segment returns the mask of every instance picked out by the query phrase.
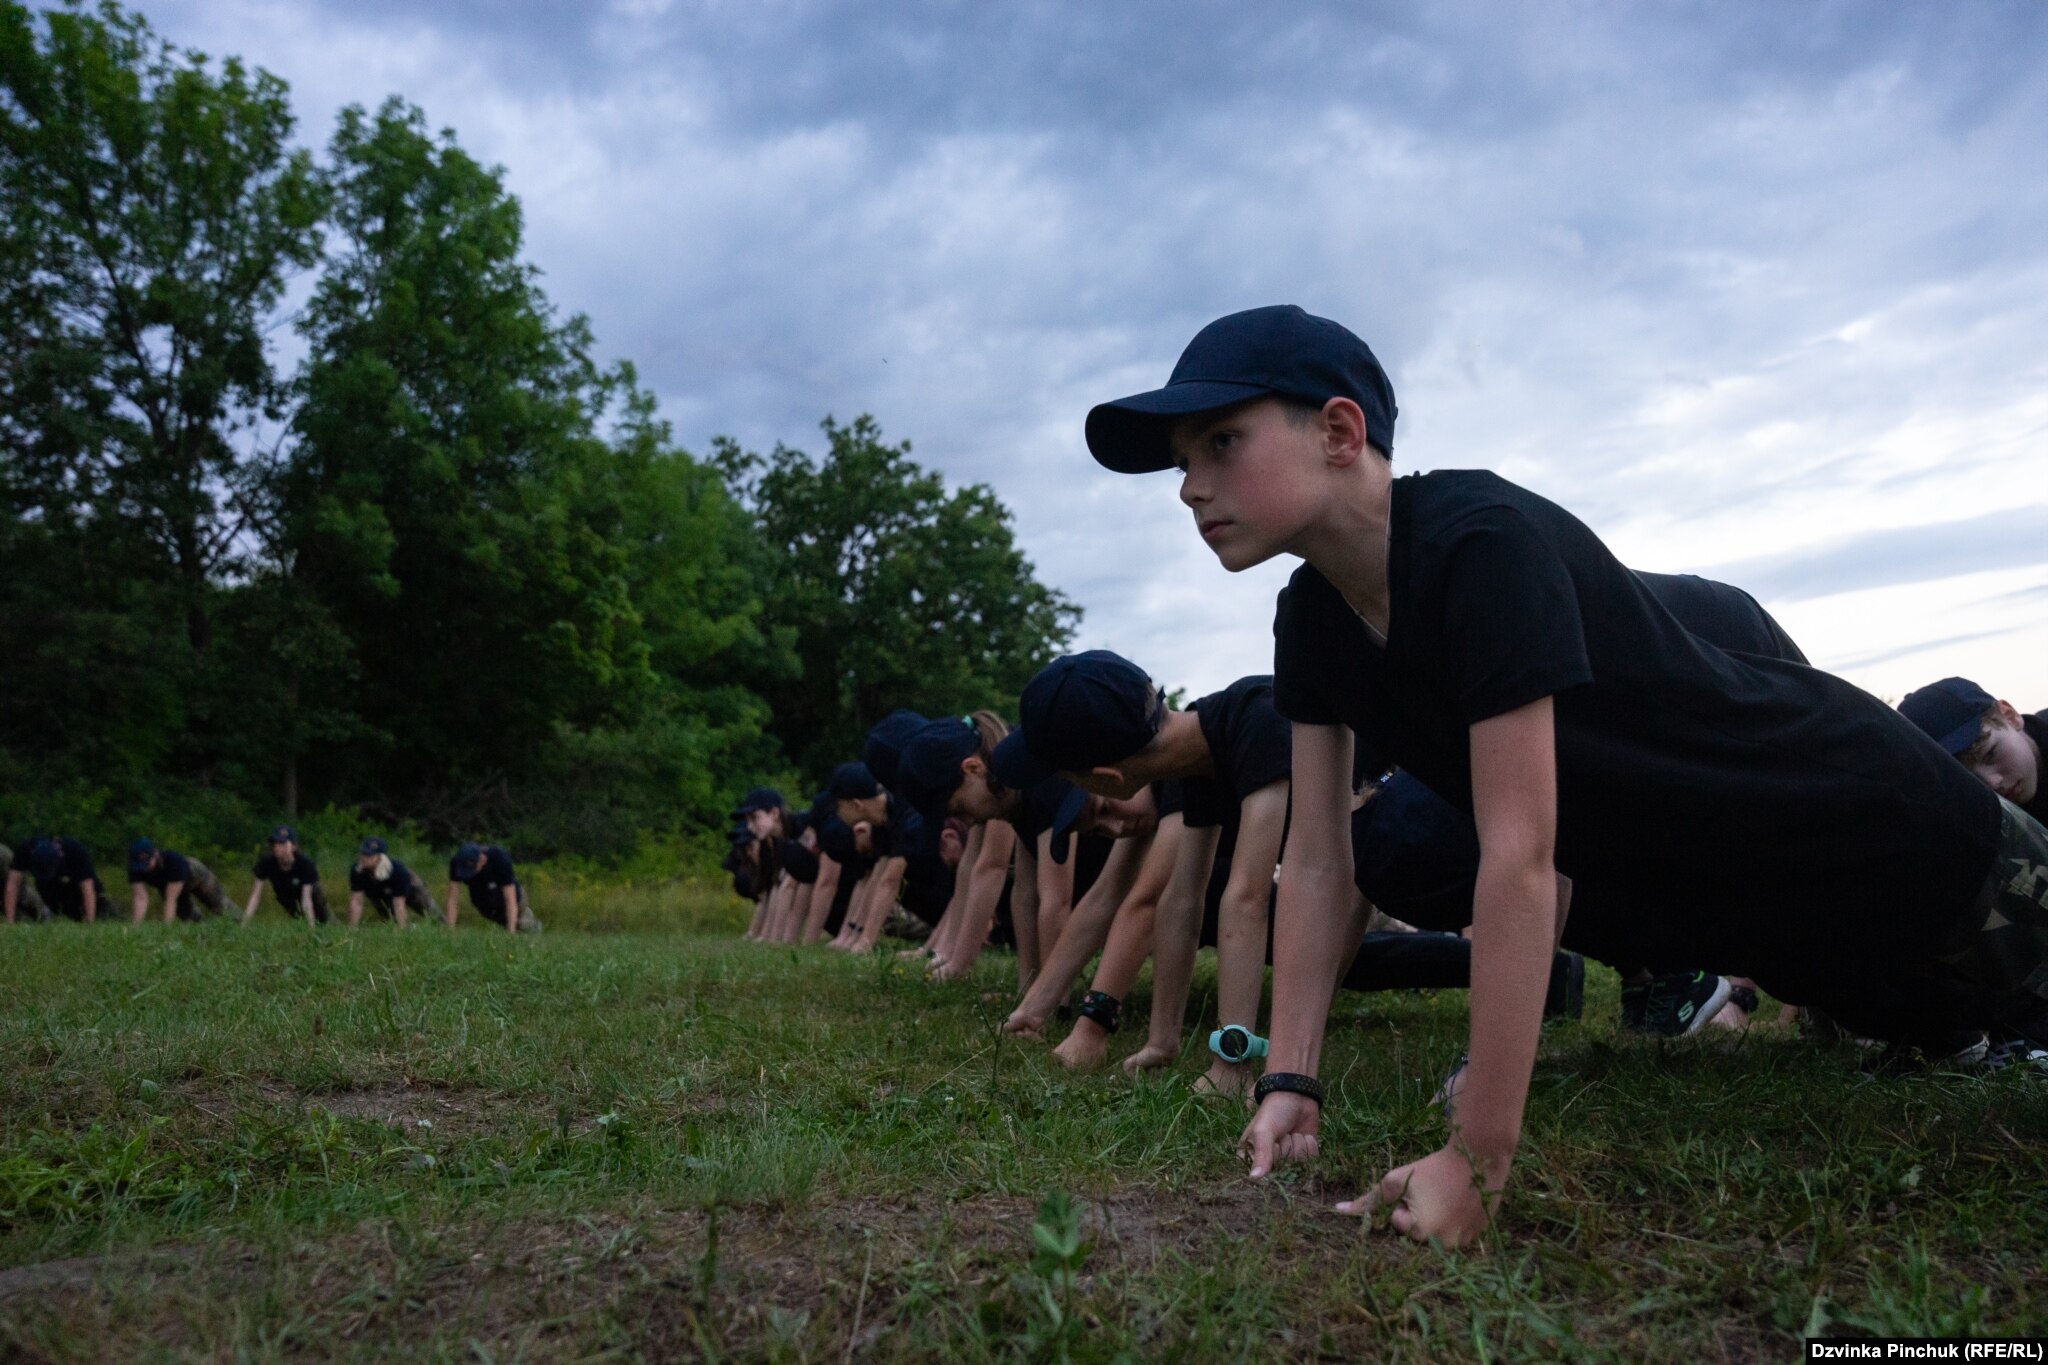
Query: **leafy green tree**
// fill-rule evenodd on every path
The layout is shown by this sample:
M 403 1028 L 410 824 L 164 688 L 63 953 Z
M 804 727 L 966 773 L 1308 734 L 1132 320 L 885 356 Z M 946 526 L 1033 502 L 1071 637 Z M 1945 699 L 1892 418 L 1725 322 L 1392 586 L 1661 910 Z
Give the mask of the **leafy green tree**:
M 229 58 L 216 68 L 199 54 L 177 52 L 138 17 L 109 2 L 91 10 L 77 0 L 39 15 L 13 0 L 0 0 L 0 259 L 7 271 L 0 301 L 0 439 L 16 486 L 34 489 L 40 502 L 24 511 L 56 521 L 121 519 L 139 531 L 179 594 L 177 618 L 197 652 L 210 644 L 209 592 L 243 547 L 245 470 L 237 443 L 278 413 L 279 383 L 264 336 L 290 277 L 317 259 L 321 193 L 309 154 L 287 145 L 293 125 L 283 81 Z
M 452 830 L 544 821 L 534 805 L 574 801 L 565 751 L 624 752 L 602 736 L 648 732 L 671 741 L 640 768 L 664 800 L 678 801 L 676 751 L 704 757 L 704 736 L 684 742 L 694 718 L 759 738 L 762 709 L 734 696 L 705 697 L 743 670 L 763 668 L 757 578 L 747 525 L 717 477 L 679 451 L 628 367 L 598 368 L 583 318 L 558 319 L 521 256 L 521 213 L 496 170 L 479 165 L 445 135 L 431 136 L 419 110 L 393 100 L 375 114 L 345 110 L 332 146 L 333 254 L 301 324 L 311 352 L 299 382 L 298 441 L 272 482 L 286 532 L 278 552 L 293 591 L 328 615 L 353 644 L 360 740 L 307 754 L 319 792 L 348 792 Z
M 1081 610 L 1062 594 L 1040 582 L 1014 540 L 1010 514 L 990 488 L 976 483 L 948 492 L 942 479 L 910 460 L 910 443 L 888 444 L 873 419 L 863 415 L 847 425 L 824 420 L 828 451 L 822 461 L 782 445 L 763 458 L 722 440 L 714 456 L 753 515 L 776 565 L 766 613 L 771 628 L 794 635 L 800 673 L 755 681 L 773 708 L 775 731 L 790 754 L 814 773 L 856 752 L 866 728 L 899 705 L 941 715 L 987 705 L 1008 712 L 1031 673 L 1071 641 Z

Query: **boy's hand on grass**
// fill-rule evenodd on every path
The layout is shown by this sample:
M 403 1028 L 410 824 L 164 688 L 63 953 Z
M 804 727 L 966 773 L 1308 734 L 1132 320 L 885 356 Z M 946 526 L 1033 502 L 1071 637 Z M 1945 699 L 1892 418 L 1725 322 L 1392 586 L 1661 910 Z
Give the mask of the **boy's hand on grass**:
M 1127 1076 L 1134 1078 L 1144 1071 L 1162 1069 L 1170 1066 L 1178 1059 L 1178 1049 L 1149 1043 L 1126 1058 L 1122 1065 Z
M 1038 1037 L 1043 1033 L 1045 1022 L 1043 1018 L 1033 1016 L 1020 1009 L 1009 1015 L 1003 1027 L 1005 1033 L 1019 1036 Z
M 1476 1241 L 1485 1231 L 1498 1204 L 1506 1170 L 1503 1162 L 1498 1177 L 1488 1175 L 1483 1191 L 1475 1178 L 1473 1161 L 1463 1150 L 1448 1146 L 1419 1161 L 1390 1171 L 1375 1189 L 1357 1199 L 1336 1205 L 1340 1213 L 1368 1215 L 1383 1207 L 1391 1211 L 1390 1223 L 1396 1232 L 1418 1242 L 1434 1241 L 1446 1248 L 1462 1247 Z
M 1265 1098 L 1239 1139 L 1239 1154 L 1251 1160 L 1250 1178 L 1264 1179 L 1279 1162 L 1313 1159 L 1317 1154 L 1321 1111 L 1315 1100 L 1292 1092 L 1276 1091 Z

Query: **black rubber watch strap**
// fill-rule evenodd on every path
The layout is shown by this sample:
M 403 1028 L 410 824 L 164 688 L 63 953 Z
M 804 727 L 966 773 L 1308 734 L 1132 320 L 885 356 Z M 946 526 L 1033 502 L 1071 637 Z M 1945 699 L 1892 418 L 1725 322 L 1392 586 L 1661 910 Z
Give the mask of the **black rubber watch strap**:
M 1299 1073 L 1274 1072 L 1261 1076 L 1254 1085 L 1254 1100 L 1261 1102 L 1270 1094 L 1277 1092 L 1299 1094 L 1312 1100 L 1321 1108 L 1324 1103 L 1324 1091 L 1317 1078 Z
M 1107 1033 L 1115 1033 L 1118 1029 L 1121 1011 L 1121 1003 L 1119 999 L 1101 991 L 1089 990 L 1082 998 L 1078 1013 L 1082 1017 L 1092 1020 Z

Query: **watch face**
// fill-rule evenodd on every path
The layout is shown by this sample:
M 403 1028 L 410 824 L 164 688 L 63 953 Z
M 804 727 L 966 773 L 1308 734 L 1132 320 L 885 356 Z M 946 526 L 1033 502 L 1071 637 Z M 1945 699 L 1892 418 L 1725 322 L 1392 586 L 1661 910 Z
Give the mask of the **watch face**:
M 1249 1050 L 1249 1041 L 1246 1031 L 1240 1026 L 1230 1026 L 1221 1030 L 1217 1049 L 1225 1059 L 1234 1062 L 1243 1060 Z

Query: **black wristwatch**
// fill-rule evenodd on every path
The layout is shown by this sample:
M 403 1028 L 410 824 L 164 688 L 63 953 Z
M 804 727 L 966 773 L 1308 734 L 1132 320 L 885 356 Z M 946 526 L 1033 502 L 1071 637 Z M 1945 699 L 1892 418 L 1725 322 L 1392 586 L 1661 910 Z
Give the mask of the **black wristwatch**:
M 1082 998 L 1078 1012 L 1081 1017 L 1089 1019 L 1109 1033 L 1116 1032 L 1120 1023 L 1121 1001 L 1103 991 L 1089 990 Z
M 1262 1102 L 1268 1095 L 1277 1092 L 1298 1094 L 1313 1100 L 1320 1109 L 1324 1103 L 1324 1091 L 1318 1080 L 1311 1076 L 1297 1073 L 1275 1072 L 1261 1076 L 1256 1082 L 1254 1088 L 1254 1102 Z

